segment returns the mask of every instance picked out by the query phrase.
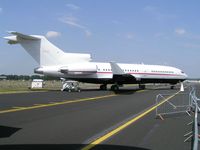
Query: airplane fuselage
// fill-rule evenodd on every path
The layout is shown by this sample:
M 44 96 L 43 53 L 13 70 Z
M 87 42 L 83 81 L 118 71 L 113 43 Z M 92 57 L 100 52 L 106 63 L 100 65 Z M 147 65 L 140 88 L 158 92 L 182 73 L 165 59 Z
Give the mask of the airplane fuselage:
M 116 81 L 113 80 L 113 74 L 110 63 L 88 62 L 89 63 L 73 64 L 69 64 L 63 67 L 64 66 L 59 66 L 43 67 L 35 69 L 35 72 L 41 74 L 65 78 L 72 79 L 82 82 L 92 83 L 107 84 L 112 84 Z M 126 78 L 126 80 L 121 81 L 121 84 L 146 83 L 168 83 L 175 84 L 182 81 L 186 79 L 187 75 L 179 69 L 173 67 L 157 65 L 132 64 L 118 63 L 119 66 L 125 73 L 130 75 L 134 77 L 135 78 Z M 61 72 L 62 68 L 67 68 L 66 71 Z M 68 69 L 71 65 L 72 70 Z M 77 69 L 72 69 L 75 68 Z

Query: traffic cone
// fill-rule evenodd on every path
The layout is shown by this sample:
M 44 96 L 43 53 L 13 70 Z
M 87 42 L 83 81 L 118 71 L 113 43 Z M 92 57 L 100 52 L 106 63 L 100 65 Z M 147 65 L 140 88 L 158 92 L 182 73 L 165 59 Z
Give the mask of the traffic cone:
M 183 92 L 184 91 L 184 87 L 182 81 L 181 84 L 180 91 Z

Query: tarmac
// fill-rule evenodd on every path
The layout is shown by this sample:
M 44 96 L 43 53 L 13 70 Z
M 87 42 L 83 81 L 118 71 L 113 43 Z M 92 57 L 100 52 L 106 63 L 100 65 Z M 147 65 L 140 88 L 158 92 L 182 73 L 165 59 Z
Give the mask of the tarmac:
M 176 149 L 187 150 L 191 149 L 191 140 L 184 142 L 185 139 L 184 134 L 192 130 L 192 126 L 186 125 L 194 119 L 185 113 L 168 117 L 163 120 L 155 117 L 155 110 L 160 104 L 156 106 L 155 101 L 157 94 L 169 94 L 168 99 L 175 99 L 178 94 L 180 93 L 178 88 L 173 90 L 169 89 L 169 87 L 148 87 L 144 90 L 139 90 L 135 87 L 125 87 L 127 88 L 122 88 L 120 92 L 115 93 L 111 91 L 101 91 L 94 89 L 89 89 L 78 92 L 70 92 L 72 93 L 56 91 L 25 93 L 1 94 L 0 97 L 0 149 L 4 150 L 5 149 L 29 149 L 80 149 L 87 150 L 91 149 L 100 150 L 104 149 L 112 150 L 116 149 L 125 150 L 141 150 L 145 149 L 162 150 Z M 190 88 L 186 88 L 185 90 L 186 94 Z M 198 91 L 196 95 L 200 95 Z

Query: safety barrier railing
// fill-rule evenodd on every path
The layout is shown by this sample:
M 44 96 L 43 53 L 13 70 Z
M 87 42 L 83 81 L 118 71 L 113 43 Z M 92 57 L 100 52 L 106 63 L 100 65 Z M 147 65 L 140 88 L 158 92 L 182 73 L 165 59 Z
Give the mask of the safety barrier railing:
M 184 135 L 186 137 L 188 137 L 183 141 L 185 142 L 192 138 L 192 150 L 198 150 L 199 133 L 198 124 L 198 114 L 200 111 L 200 109 L 198 103 L 199 101 L 200 103 L 200 99 L 196 97 L 196 89 L 193 87 L 192 87 L 189 95 L 189 99 L 191 106 L 191 111 L 192 109 L 194 113 L 194 117 L 192 122 L 187 125 L 193 124 L 193 126 L 192 131 Z
M 185 142 L 192 138 L 192 150 L 198 150 L 199 133 L 198 124 L 198 113 L 200 112 L 200 108 L 198 104 L 199 103 L 200 105 L 200 99 L 196 97 L 196 89 L 193 87 L 189 87 L 189 93 L 179 93 L 174 99 L 166 101 L 164 104 L 156 108 L 156 117 L 161 117 L 159 118 L 163 119 L 163 116 L 178 113 L 182 113 L 186 112 L 189 116 L 193 116 L 190 112 L 194 111 L 194 117 L 192 122 L 187 125 L 193 124 L 193 130 L 190 132 L 185 134 L 184 136 L 187 137 L 184 141 Z M 159 103 L 164 100 L 171 95 L 169 94 L 158 94 L 156 97 L 156 103 Z
M 194 87 L 190 93 L 190 97 L 191 103 L 192 104 L 191 107 L 195 110 L 194 113 L 195 113 L 193 121 L 193 145 L 192 149 L 194 150 L 198 150 L 199 133 L 198 124 L 198 112 L 200 112 L 200 107 L 199 109 L 198 101 L 200 101 L 200 98 L 199 100 L 196 96 L 196 91 Z
M 180 93 L 176 95 L 177 96 L 173 98 L 168 100 L 164 103 L 158 107 L 156 109 L 156 117 L 160 117 L 161 119 L 165 116 L 166 116 L 179 113 L 187 113 L 189 115 L 190 110 L 191 106 L 191 101 L 189 99 L 189 93 Z M 173 94 L 158 94 L 156 97 L 156 104 L 158 104 L 164 100 L 172 95 Z

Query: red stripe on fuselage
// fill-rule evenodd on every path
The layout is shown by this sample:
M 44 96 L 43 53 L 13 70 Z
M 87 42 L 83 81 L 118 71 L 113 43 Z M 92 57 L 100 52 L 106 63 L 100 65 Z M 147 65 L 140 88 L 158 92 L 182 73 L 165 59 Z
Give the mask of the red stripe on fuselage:
M 166 76 L 180 76 L 182 75 L 174 74 L 164 74 L 150 73 L 134 73 L 136 72 L 132 73 L 134 72 L 130 72 L 126 74 L 134 74 L 147 75 L 153 75 Z M 112 72 L 97 72 L 97 74 L 112 74 Z

